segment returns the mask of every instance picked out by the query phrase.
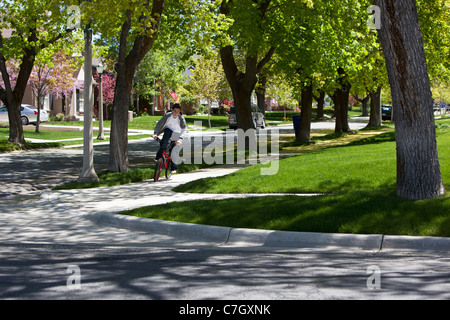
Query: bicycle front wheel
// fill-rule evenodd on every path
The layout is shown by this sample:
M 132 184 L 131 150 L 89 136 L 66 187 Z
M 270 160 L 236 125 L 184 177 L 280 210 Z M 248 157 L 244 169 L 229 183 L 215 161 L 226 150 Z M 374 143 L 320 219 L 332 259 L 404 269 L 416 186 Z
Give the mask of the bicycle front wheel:
M 159 158 L 157 162 L 155 168 L 154 176 L 154 180 L 155 182 L 159 180 L 163 167 L 164 163 L 162 158 Z

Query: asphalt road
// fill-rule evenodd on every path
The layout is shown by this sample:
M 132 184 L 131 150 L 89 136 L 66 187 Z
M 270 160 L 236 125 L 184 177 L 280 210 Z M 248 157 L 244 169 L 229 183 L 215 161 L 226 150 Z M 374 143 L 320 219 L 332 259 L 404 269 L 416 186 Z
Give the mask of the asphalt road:
M 146 247 L 68 246 L 53 244 L 3 244 L 0 248 L 0 299 L 116 299 L 121 300 L 148 299 L 155 300 L 306 300 L 341 299 L 352 300 L 369 299 L 450 299 L 450 267 L 448 254 L 424 252 L 365 252 L 351 250 L 260 248 L 206 246 L 202 247 Z

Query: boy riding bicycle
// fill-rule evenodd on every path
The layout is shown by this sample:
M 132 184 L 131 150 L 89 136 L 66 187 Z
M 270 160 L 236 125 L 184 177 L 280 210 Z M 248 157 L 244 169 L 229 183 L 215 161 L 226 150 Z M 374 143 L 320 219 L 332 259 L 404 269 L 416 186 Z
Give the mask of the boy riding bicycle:
M 174 141 L 175 145 L 182 145 L 182 140 L 188 132 L 186 122 L 184 118 L 181 113 L 181 106 L 177 103 L 172 106 L 172 111 L 165 114 L 163 116 L 158 122 L 155 128 L 153 137 L 156 141 L 159 135 L 163 133 L 163 137 L 160 141 L 160 148 L 156 155 L 156 159 L 161 158 L 163 150 L 168 150 L 170 145 L 170 141 Z M 171 167 L 172 171 L 177 171 L 177 164 L 172 161 Z

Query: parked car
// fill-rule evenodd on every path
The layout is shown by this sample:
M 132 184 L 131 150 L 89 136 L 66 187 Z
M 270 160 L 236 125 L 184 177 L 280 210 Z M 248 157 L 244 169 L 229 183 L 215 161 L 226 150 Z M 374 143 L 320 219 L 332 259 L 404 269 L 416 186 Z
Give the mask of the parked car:
M 254 126 L 255 129 L 259 127 L 261 128 L 265 128 L 265 119 L 263 114 L 255 104 L 251 104 L 252 114 L 252 118 Z M 235 111 L 235 107 L 231 107 L 230 110 L 228 120 L 229 118 L 229 127 L 232 129 L 237 129 L 237 121 Z
M 390 105 L 382 105 L 382 120 L 391 120 L 392 118 L 392 106 Z
M 36 125 L 37 121 L 37 118 L 38 110 L 32 106 L 30 105 L 22 104 L 21 107 L 21 115 L 22 123 L 23 125 L 27 125 L 31 123 Z M 3 122 L 9 122 L 8 113 L 8 111 L 6 106 L 2 106 L 0 109 L 0 121 Z M 48 114 L 45 110 L 41 110 L 40 113 L 40 122 L 45 122 L 49 120 Z

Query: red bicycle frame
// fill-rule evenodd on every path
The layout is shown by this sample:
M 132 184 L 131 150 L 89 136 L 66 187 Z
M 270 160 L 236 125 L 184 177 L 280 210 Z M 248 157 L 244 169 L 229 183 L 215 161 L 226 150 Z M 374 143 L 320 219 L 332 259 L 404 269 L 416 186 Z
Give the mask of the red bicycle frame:
M 155 168 L 154 180 L 155 182 L 159 179 L 162 169 L 166 169 L 165 175 L 167 179 L 171 176 L 172 172 L 171 171 L 170 164 L 172 160 L 168 154 L 167 155 L 166 150 L 163 150 L 162 153 L 161 161 L 158 160 L 157 165 Z M 160 141 L 160 139 L 158 136 L 157 141 Z

